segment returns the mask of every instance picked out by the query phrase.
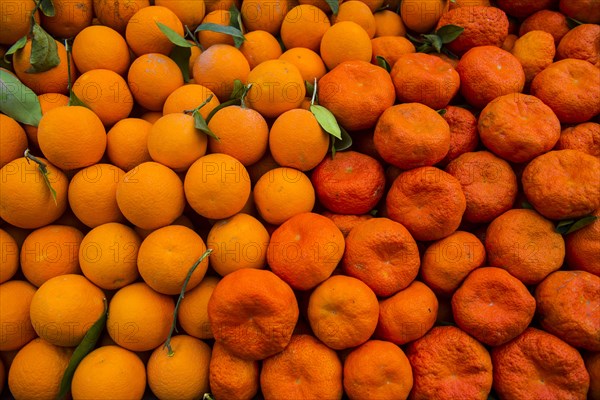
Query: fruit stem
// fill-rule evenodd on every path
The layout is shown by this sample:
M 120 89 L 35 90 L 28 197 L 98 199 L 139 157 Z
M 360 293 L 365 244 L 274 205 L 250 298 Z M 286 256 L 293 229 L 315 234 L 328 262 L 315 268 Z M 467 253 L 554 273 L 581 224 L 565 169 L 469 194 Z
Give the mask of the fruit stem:
M 213 94 L 212 94 L 208 96 L 208 98 L 204 101 L 197 107 L 191 110 L 184 110 L 183 112 L 186 114 L 191 114 L 192 116 L 196 113 L 204 106 L 211 101 L 214 96 Z
M 43 178 L 46 185 L 50 191 L 56 206 L 58 206 L 57 201 L 57 194 L 52 186 L 50 181 L 48 177 L 49 172 L 45 163 L 38 158 L 32 155 L 27 147 L 24 153 L 24 156 L 29 163 L 29 160 L 33 161 L 38 164 L 38 169 L 42 175 Z
M 212 253 L 213 249 L 207 249 L 197 261 L 192 266 L 189 270 L 185 279 L 178 299 L 175 307 L 173 315 L 173 319 L 170 331 L 166 341 L 163 347 L 164 348 L 166 347 L 168 351 L 168 356 L 171 357 L 175 354 L 171 347 L 171 340 L 173 333 L 177 332 L 177 328 L 176 328 L 178 312 L 181 301 L 184 297 L 187 286 L 192 275 L 195 270 L 202 261 Z
M 314 78 L 313 91 L 311 101 L 311 105 L 314 105 L 316 99 L 317 89 L 317 80 L 318 79 Z

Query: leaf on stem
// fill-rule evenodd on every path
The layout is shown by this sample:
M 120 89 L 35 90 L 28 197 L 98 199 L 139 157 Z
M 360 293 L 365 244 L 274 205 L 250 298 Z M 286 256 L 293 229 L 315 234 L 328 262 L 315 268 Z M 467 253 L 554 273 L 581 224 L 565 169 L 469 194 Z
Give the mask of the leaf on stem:
M 163 34 L 176 46 L 189 48 L 194 46 L 190 43 L 183 37 L 178 33 L 169 27 L 157 21 L 156 20 L 156 24 Z
M 37 95 L 25 85 L 15 76 L 7 70 L 0 70 L 0 112 L 4 113 L 17 121 L 28 125 L 37 126 L 42 116 L 41 107 Z
M 578 220 L 564 220 L 558 222 L 555 228 L 555 232 L 556 232 L 562 235 L 567 235 L 581 229 L 597 220 L 600 217 L 592 215 L 587 216 L 583 217 Z
M 39 7 L 44 15 L 48 17 L 54 17 L 55 15 L 55 8 L 52 0 L 38 0 L 39 2 Z
M 47 71 L 59 65 L 60 63 L 60 59 L 58 55 L 58 50 L 56 42 L 53 37 L 46 32 L 41 26 L 36 23 L 33 25 L 32 34 L 32 42 L 30 60 L 31 67 L 25 71 L 28 73 L 39 73 Z
M 26 35 L 22 37 L 9 48 L 6 52 L 4 56 L 4 60 L 6 63 L 10 63 L 10 62 L 7 57 L 14 54 L 15 53 L 26 45 L 28 37 Z
M 459 37 L 463 32 L 465 28 L 452 24 L 448 24 L 450 25 L 445 25 L 441 27 L 437 30 L 435 34 L 439 37 L 443 44 L 447 44 L 450 43 Z
M 383 56 L 377 55 L 376 57 L 377 65 L 383 68 L 388 72 L 392 71 L 391 70 L 391 66 Z
M 38 169 L 42 176 L 46 185 L 50 191 L 52 198 L 57 206 L 57 194 L 56 190 L 52 186 L 49 177 L 49 172 L 45 163 L 41 160 L 30 153 L 29 149 L 26 149 L 24 155 L 28 162 L 30 160 L 34 162 L 38 165 Z
M 339 0 L 326 0 L 327 4 L 328 4 L 332 11 L 333 15 L 337 15 L 339 10 Z
M 309 107 L 311 112 L 315 117 L 320 126 L 328 133 L 337 139 L 342 141 L 341 130 L 334 115 L 326 108 L 320 105 L 313 104 Z
M 234 43 L 236 38 L 242 42 L 246 39 L 243 34 L 238 28 L 231 26 L 226 26 L 214 23 L 203 23 L 196 28 L 194 32 L 195 34 L 199 31 L 206 30 L 218 33 L 223 33 L 232 36 L 234 39 Z

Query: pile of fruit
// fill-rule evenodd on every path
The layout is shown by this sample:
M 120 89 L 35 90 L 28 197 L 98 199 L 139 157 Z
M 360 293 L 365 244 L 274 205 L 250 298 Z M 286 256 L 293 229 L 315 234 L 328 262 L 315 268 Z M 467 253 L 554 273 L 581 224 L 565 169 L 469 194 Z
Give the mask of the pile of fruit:
M 0 0 L 0 399 L 298 399 L 600 399 L 600 0 Z

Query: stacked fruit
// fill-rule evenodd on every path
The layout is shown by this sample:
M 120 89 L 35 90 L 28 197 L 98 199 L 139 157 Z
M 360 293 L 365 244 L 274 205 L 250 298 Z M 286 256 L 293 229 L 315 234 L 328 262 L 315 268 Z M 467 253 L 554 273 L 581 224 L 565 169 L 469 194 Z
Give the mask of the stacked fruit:
M 600 399 L 600 3 L 596 0 L 298 0 L 0 0 L 0 112 L 0 393 L 19 399 L 140 399 L 256 399 Z

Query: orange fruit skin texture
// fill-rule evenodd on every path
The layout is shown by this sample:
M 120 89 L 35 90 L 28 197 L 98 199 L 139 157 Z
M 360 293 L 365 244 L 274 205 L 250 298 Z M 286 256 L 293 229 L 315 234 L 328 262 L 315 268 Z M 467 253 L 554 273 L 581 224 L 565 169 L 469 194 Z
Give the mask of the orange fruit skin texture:
M 378 56 L 382 57 L 387 61 L 390 66 L 393 66 L 400 57 L 405 54 L 410 54 L 416 51 L 414 44 L 403 36 L 381 36 L 371 39 L 372 53 L 371 63 L 376 64 L 378 61 Z
M 36 292 L 35 286 L 26 281 L 18 280 L 11 280 L 0 285 L 0 308 L 1 314 L 0 318 L 1 326 L 0 331 L 2 335 L 0 341 L 0 351 L 4 351 L 19 350 L 31 340 L 36 337 L 36 333 L 29 318 L 29 310 L 33 297 Z
M 526 285 L 536 284 L 540 282 L 551 273 L 557 270 L 562 266 L 565 254 L 565 247 L 563 237 L 554 231 L 554 224 L 533 210 L 521 209 L 511 209 L 493 220 L 487 227 L 485 239 L 485 243 L 487 258 L 487 263 L 491 266 L 503 268 Z
M 299 398 L 317 398 L 330 399 L 341 398 L 343 393 L 342 376 L 342 364 L 336 352 L 311 335 L 302 334 L 293 335 L 288 346 L 281 352 L 268 358 L 263 361 L 260 376 L 261 389 L 265 399 Z
M 600 395 L 600 353 L 588 353 L 584 355 L 584 359 L 585 365 L 590 376 L 590 386 L 588 394 L 588 397 L 592 399 L 597 399 Z
M 593 122 L 586 122 L 574 126 L 570 126 L 563 129 L 560 137 L 555 147 L 556 150 L 570 149 L 579 150 L 597 157 L 600 157 L 600 124 Z
M 374 127 L 379 117 L 386 109 L 394 104 L 395 98 L 394 86 L 389 74 L 379 67 L 368 62 L 371 57 L 369 51 L 369 58 L 364 61 L 358 60 L 342 62 L 323 76 L 318 82 L 319 98 L 319 104 L 330 110 L 335 116 L 341 126 L 350 131 L 368 129 Z
M 150 6 L 150 0 L 93 0 L 93 6 L 95 14 L 101 24 L 109 27 L 117 31 L 122 34 L 125 34 L 127 24 L 131 17 L 142 8 Z
M 22 156 L 24 152 L 28 147 L 28 138 L 25 131 L 17 121 L 6 115 L 0 113 L 0 130 L 2 131 L 2 135 L 0 138 L 0 168 L 1 168 L 8 163 Z
M 539 317 L 544 330 L 557 336 L 572 346 L 596 352 L 600 350 L 600 277 L 584 271 L 557 271 L 549 276 L 536 287 L 535 295 Z
M 406 399 L 413 385 L 413 376 L 410 364 L 404 352 L 397 346 L 389 342 L 377 340 L 370 340 L 349 353 L 344 361 L 343 377 L 344 388 L 350 399 L 383 398 Z
M 415 279 L 419 271 L 420 259 L 417 245 L 408 231 L 402 225 L 387 218 L 375 218 L 357 224 L 350 232 L 346 238 L 346 249 L 342 261 L 342 269 L 347 274 L 363 281 L 380 297 L 388 297 L 405 288 Z
M 212 276 L 207 276 L 192 290 L 186 291 L 185 296 L 181 301 L 178 316 L 178 321 L 181 326 L 189 335 L 202 339 L 212 339 L 213 337 L 207 310 L 207 306 L 211 295 L 219 280 L 219 278 Z
M 418 33 L 426 33 L 430 31 L 435 27 L 436 23 L 448 10 L 451 2 L 446 0 L 405 0 L 400 3 L 400 14 L 404 23 L 408 29 Z
M 551 34 L 543 31 L 530 31 L 519 38 L 515 41 L 512 47 L 509 51 L 521 62 L 526 76 L 526 83 L 530 83 L 538 72 L 540 72 L 553 62 L 556 52 L 554 40 Z
M 136 102 L 143 107 L 151 111 L 161 111 L 168 96 L 176 89 L 184 85 L 183 77 L 176 63 L 166 56 L 162 54 L 154 53 L 148 53 L 140 56 L 133 61 L 128 71 L 127 80 L 129 87 Z
M 541 30 L 550 33 L 554 39 L 555 45 L 558 45 L 560 41 L 565 34 L 571 30 L 567 22 L 566 16 L 560 12 L 549 10 L 540 10 L 523 20 L 519 28 L 519 36 L 522 36 L 528 32 L 535 30 Z
M 283 350 L 289 343 L 299 315 L 298 304 L 292 288 L 271 271 L 251 269 L 241 269 L 225 276 L 215 288 L 208 304 L 208 314 L 215 340 L 222 343 L 228 350 L 236 356 L 248 360 L 262 360 Z
M 552 334 L 530 327 L 525 332 L 506 344 L 496 347 L 491 350 L 492 361 L 494 369 L 493 376 L 493 389 L 503 398 L 515 398 L 529 400 L 544 398 L 576 398 L 585 399 L 590 383 L 589 375 L 585 368 L 584 361 L 578 351 Z
M 568 150 L 556 150 L 540 155 L 529 163 L 525 168 L 522 175 L 523 190 L 529 201 L 539 213 L 550 219 L 560 219 L 577 218 L 589 214 L 600 207 L 600 159 L 580 151 L 567 149 Z
M 596 220 L 589 225 L 579 230 L 568 235 L 565 239 L 566 257 L 567 264 L 571 270 L 582 270 L 600 276 L 600 260 L 597 256 L 600 250 L 600 220 Z M 599 210 L 596 210 L 592 215 L 599 216 Z
M 561 40 L 557 47 L 557 59 L 575 58 L 587 61 L 597 67 L 600 67 L 600 48 L 597 44 L 600 40 L 600 26 L 595 24 L 583 24 L 569 31 Z M 595 44 L 597 45 L 590 45 L 590 43 Z
M 410 398 L 417 400 L 436 398 L 443 399 L 462 398 L 486 399 L 492 387 L 492 363 L 490 355 L 485 347 L 476 340 L 458 328 L 451 326 L 439 326 L 434 328 L 422 338 L 410 343 L 406 349 L 406 353 L 412 367 L 414 383 Z
M 443 116 L 450 128 L 450 144 L 448 152 L 442 161 L 440 161 L 440 165 L 446 165 L 463 153 L 474 151 L 479 143 L 479 136 L 477 126 L 477 119 L 472 112 L 464 108 L 450 105 L 448 105 Z
M 30 15 L 36 7 L 34 0 L 19 0 L 15 1 L 9 0 L 0 0 L 0 6 L 3 11 L 3 22 L 0 26 L 0 44 L 5 45 L 11 45 L 28 33 L 31 27 L 31 22 Z M 35 19 L 38 24 L 39 22 L 39 12 L 35 12 Z
M 72 47 L 73 60 L 79 72 L 83 73 L 95 69 L 108 69 L 113 71 L 120 75 L 124 75 L 130 64 L 130 58 L 129 49 L 126 41 L 119 33 L 107 26 L 93 25 L 85 28 L 75 36 Z
M 0 229 L 0 247 L 2 250 L 2 258 L 0 258 L 0 284 L 6 282 L 14 276 L 19 268 L 20 248 L 13 236 L 4 229 Z
M 482 46 L 495 46 L 500 47 L 508 35 L 509 23 L 508 19 L 504 11 L 496 7 L 476 6 L 467 6 L 453 9 L 442 15 L 437 24 L 436 30 L 446 25 L 455 25 L 463 27 L 464 31 L 457 39 L 446 45 L 451 52 L 459 56 L 463 55 L 469 50 L 475 47 Z
M 323 211 L 321 215 L 325 216 L 333 221 L 340 230 L 345 237 L 347 237 L 350 231 L 357 225 L 365 221 L 373 218 L 372 214 L 353 215 L 347 214 L 337 214 L 327 211 Z
M 596 24 L 600 23 L 600 12 L 598 9 L 596 0 L 584 0 L 575 2 L 566 0 L 560 0 L 559 5 L 559 10 L 567 16 L 586 23 L 592 23 Z
M 252 399 L 257 393 L 259 389 L 259 362 L 241 359 L 230 353 L 224 345 L 219 342 L 215 342 L 213 346 L 209 368 L 209 377 L 211 393 L 218 399 L 231 399 L 236 398 L 246 400 Z

